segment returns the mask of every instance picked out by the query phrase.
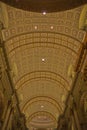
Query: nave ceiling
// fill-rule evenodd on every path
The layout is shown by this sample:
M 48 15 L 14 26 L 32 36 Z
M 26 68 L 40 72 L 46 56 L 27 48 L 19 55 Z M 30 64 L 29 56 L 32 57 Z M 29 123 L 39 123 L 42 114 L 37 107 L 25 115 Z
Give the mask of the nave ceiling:
M 32 127 L 41 128 L 39 127 L 46 128 L 55 128 L 57 125 L 58 117 L 63 113 L 65 106 L 65 102 L 68 94 L 72 87 L 72 82 L 75 75 L 75 69 L 76 69 L 80 53 L 83 46 L 84 36 L 85 38 L 85 32 L 78 29 L 80 15 L 82 11 L 83 6 L 70 10 L 62 12 L 46 13 L 47 12 L 41 13 L 43 12 L 39 13 L 33 12 L 20 10 L 1 3 L 0 5 L 1 13 L 0 17 L 1 17 L 4 27 L 2 31 L 2 35 L 7 56 L 10 66 L 11 70 L 11 74 L 15 88 L 19 98 L 20 102 L 20 107 L 21 111 L 25 114 L 27 122 L 27 126 L 31 128 Z M 71 73 L 72 70 L 72 75 Z

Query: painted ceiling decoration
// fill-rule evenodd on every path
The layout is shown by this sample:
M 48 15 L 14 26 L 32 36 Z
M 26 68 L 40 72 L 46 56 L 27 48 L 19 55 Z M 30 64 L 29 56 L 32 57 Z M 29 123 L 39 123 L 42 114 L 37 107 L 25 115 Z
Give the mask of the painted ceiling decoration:
M 37 12 L 47 11 L 48 12 L 55 12 L 62 11 L 70 9 L 75 8 L 82 5 L 87 3 L 87 0 L 69 0 L 67 3 L 67 0 L 0 0 L 1 1 L 14 7 L 19 8 L 25 10 Z
M 83 43 L 85 35 L 85 31 L 79 30 L 79 19 L 82 12 L 84 6 L 62 12 L 54 12 L 59 11 L 73 8 L 86 3 L 86 0 L 80 1 L 82 0 L 73 0 L 72 5 L 70 0 L 68 4 L 66 0 L 36 0 L 38 1 L 24 0 L 13 1 L 8 0 L 6 4 L 0 3 L 0 8 L 2 13 L 0 15 L 2 19 L 3 24 L 2 35 L 5 49 L 11 70 L 11 74 L 16 91 L 19 98 L 21 111 L 25 114 L 26 118 L 27 126 L 32 130 L 35 128 L 56 128 L 59 116 L 63 113 L 66 105 L 66 100 L 69 93 L 72 88 L 72 84 L 81 50 L 83 47 Z M 46 8 L 47 12 L 42 13 L 42 10 L 45 10 Z M 14 7 L 22 8 L 23 10 L 15 8 Z M 8 4 L 9 4 L 15 7 L 8 6 Z M 28 6 L 30 8 L 27 8 L 27 4 Z M 2 0 L 3 2 L 7 1 Z M 42 4 L 35 4 L 40 3 Z M 62 6 L 65 5 L 65 7 Z

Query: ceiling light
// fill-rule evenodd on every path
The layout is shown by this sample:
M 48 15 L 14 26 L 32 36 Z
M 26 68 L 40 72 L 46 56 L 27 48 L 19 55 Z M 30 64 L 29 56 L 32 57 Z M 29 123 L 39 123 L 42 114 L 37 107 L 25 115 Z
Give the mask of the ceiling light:
M 34 27 L 36 31 L 37 27 L 37 26 Z
M 45 106 L 41 105 L 41 109 L 42 108 Z
M 51 26 L 51 29 L 53 29 L 53 26 Z
M 43 59 L 42 57 L 42 61 L 45 61 L 44 57 Z
M 44 10 L 43 15 L 46 15 L 46 12 Z

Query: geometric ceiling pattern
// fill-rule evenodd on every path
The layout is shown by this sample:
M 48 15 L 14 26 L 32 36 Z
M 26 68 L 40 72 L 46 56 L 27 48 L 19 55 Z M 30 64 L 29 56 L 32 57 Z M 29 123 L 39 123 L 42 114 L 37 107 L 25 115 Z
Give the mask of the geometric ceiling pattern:
M 72 78 L 69 74 L 71 70 L 75 71 L 76 64 L 79 57 L 80 51 L 83 45 L 83 41 L 85 34 L 85 32 L 78 29 L 79 19 L 83 6 L 72 10 L 62 12 L 50 13 L 45 13 L 47 12 L 41 13 L 29 12 L 13 8 L 7 5 L 1 4 L 2 14 L 3 23 L 5 28 L 2 31 L 3 40 L 5 41 L 5 47 L 7 55 L 12 72 L 12 76 L 15 87 L 20 100 L 20 107 L 21 111 L 25 114 L 27 122 L 27 126 L 32 129 L 32 127 L 37 128 L 55 128 L 57 125 L 58 117 L 63 113 L 65 106 L 65 102 L 68 94 L 71 89 L 72 85 Z

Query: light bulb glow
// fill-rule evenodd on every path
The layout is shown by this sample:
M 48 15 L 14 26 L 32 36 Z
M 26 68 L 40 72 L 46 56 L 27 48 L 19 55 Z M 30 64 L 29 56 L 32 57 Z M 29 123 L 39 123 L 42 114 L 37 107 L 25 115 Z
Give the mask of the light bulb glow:
M 44 10 L 43 15 L 46 15 L 46 12 Z

